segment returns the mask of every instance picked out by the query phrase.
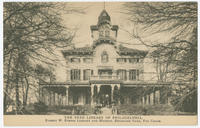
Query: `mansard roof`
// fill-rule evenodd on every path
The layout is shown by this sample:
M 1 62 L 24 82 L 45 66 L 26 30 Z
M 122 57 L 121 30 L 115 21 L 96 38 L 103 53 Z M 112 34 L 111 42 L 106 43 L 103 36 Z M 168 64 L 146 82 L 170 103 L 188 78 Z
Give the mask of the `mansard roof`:
M 139 55 L 146 56 L 148 52 L 143 50 L 139 50 L 131 48 L 124 47 L 123 45 L 119 45 L 118 50 L 119 48 L 118 53 L 121 55 L 135 55 L 135 54 Z
M 75 48 L 67 50 L 63 50 L 62 52 L 64 56 L 77 55 L 81 55 L 79 56 L 86 55 L 92 55 L 94 51 L 95 47 L 93 46 L 91 47 L 87 47 Z M 140 55 L 145 57 L 146 56 L 148 52 L 143 50 L 139 50 L 125 47 L 125 46 L 120 45 L 117 47 L 115 47 L 118 54 L 121 55 L 128 55 L 132 56 L 136 55 Z
M 75 55 L 92 55 L 93 53 L 93 48 L 91 47 L 82 47 L 80 48 L 75 48 L 67 50 L 63 50 L 62 52 L 64 56 Z
M 94 48 L 98 45 L 105 43 L 115 45 L 116 40 L 114 38 L 110 37 L 99 37 L 98 39 L 93 42 L 93 48 Z

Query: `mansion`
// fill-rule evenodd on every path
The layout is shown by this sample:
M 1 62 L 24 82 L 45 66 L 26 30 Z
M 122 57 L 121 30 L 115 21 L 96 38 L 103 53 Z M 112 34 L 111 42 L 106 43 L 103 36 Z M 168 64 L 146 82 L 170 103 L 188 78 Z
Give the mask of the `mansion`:
M 98 17 L 98 21 L 97 25 L 90 25 L 91 35 L 93 39 L 93 44 L 88 47 L 76 48 L 72 48 L 67 50 L 63 50 L 62 53 L 66 61 L 67 66 L 65 68 L 67 76 L 66 81 L 62 83 L 40 83 L 40 98 L 42 102 L 49 106 L 56 106 L 79 105 L 95 105 L 102 104 L 100 105 L 119 104 L 145 104 L 149 105 L 160 104 L 167 104 L 168 100 L 165 87 L 169 87 L 170 83 L 165 83 L 157 82 L 151 83 L 144 80 L 144 60 L 148 53 L 148 51 L 139 50 L 126 47 L 121 44 L 117 42 L 118 30 L 119 29 L 118 25 L 112 25 L 110 16 L 104 9 Z

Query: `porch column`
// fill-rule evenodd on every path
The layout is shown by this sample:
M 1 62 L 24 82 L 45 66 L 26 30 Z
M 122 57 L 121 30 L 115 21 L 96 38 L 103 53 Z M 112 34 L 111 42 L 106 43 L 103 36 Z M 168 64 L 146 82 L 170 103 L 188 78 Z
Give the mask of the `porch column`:
M 155 90 L 156 103 L 159 104 L 160 104 L 160 91 L 158 89 L 156 92 Z
M 43 99 L 42 94 L 42 88 L 40 84 L 39 85 L 39 101 L 43 102 L 43 100 L 42 97 Z
M 57 97 L 57 93 L 55 92 L 54 96 L 55 94 L 55 106 L 57 106 L 57 101 L 58 101 Z
M 142 100 L 142 104 L 145 104 L 145 97 L 143 95 Z
M 111 85 L 111 102 L 113 102 L 113 97 L 114 89 L 114 85 Z
M 49 98 L 47 89 L 45 89 L 45 101 L 46 103 L 44 104 L 49 105 Z
M 60 106 L 60 94 L 59 93 L 57 94 L 58 106 Z
M 169 97 L 167 97 L 167 104 L 170 105 L 171 105 L 171 98 Z
M 97 96 L 99 94 L 100 88 L 101 85 L 97 85 Z M 97 100 L 97 105 L 99 102 L 99 97 Z
M 140 104 L 143 104 L 143 100 L 141 96 L 140 98 L 139 101 L 140 99 Z
M 53 107 L 54 105 L 55 102 L 54 101 L 54 92 L 52 90 L 51 92 L 52 104 Z
M 61 96 L 62 106 L 66 105 L 65 104 L 65 96 L 61 94 Z
M 60 96 L 61 106 L 63 106 L 63 95 L 61 93 Z
M 53 92 L 53 106 L 57 105 L 55 103 L 55 92 Z
M 146 103 L 148 106 L 149 102 L 149 95 L 147 93 L 146 98 Z
M 154 104 L 154 100 L 153 93 L 150 93 L 150 104 L 153 105 Z
M 148 97 L 148 102 L 150 105 L 151 96 L 150 98 L 151 94 L 149 94 Z
M 91 85 L 91 105 L 94 105 L 93 99 L 94 91 L 94 87 L 95 86 Z
M 68 97 L 69 93 L 69 86 L 66 86 L 66 95 L 65 104 L 68 105 L 69 103 L 69 98 L 68 100 L 69 95 Z
M 45 102 L 44 95 L 44 88 L 42 86 L 41 90 L 42 94 L 41 92 L 41 99 L 43 103 Z
M 49 93 L 49 106 L 53 105 L 52 104 L 52 98 L 51 91 L 49 91 L 48 95 Z
M 56 95 L 57 93 L 56 98 L 57 102 L 57 106 L 59 106 L 59 94 L 57 92 Z
M 60 96 L 61 96 L 59 92 L 58 97 L 58 105 L 61 106 L 61 100 Z
M 153 93 L 153 104 L 156 104 L 156 95 L 154 90 Z

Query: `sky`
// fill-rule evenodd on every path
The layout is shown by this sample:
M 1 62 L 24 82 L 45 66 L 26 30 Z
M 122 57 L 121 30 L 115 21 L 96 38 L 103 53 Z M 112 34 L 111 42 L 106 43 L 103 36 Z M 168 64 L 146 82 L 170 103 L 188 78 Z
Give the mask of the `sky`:
M 75 38 L 73 41 L 74 44 L 75 42 L 75 46 L 80 47 L 87 45 L 91 45 L 93 41 L 91 37 L 90 26 L 92 25 L 96 25 L 98 20 L 98 17 L 103 9 L 104 9 L 104 3 L 102 2 L 98 2 L 96 3 L 93 2 L 89 3 L 71 3 L 71 6 L 76 7 L 87 8 L 83 11 L 85 11 L 85 14 L 79 14 L 63 15 L 64 23 L 68 26 L 73 28 L 77 28 L 77 30 Z M 111 21 L 112 25 L 117 25 L 119 26 L 118 37 L 117 39 L 119 43 L 120 42 L 127 43 L 138 44 L 138 43 L 137 40 L 131 39 L 129 34 L 127 32 L 123 31 L 124 29 L 130 31 L 133 26 L 127 19 L 128 17 L 122 13 L 121 13 L 123 10 L 123 3 L 117 2 L 105 2 L 105 8 L 111 18 Z M 138 49 L 145 49 L 145 47 L 140 45 L 138 45 L 137 48 Z
M 153 42 L 164 42 L 162 43 L 168 42 L 172 34 L 170 36 L 170 33 L 154 34 L 148 33 L 150 32 L 144 33 L 142 30 L 140 33 L 140 30 L 139 25 L 135 25 L 130 21 L 128 19 L 129 16 L 121 12 L 125 12 L 125 7 L 123 2 L 105 2 L 105 8 L 111 18 L 111 21 L 112 25 L 117 25 L 119 26 L 118 35 L 117 41 L 125 45 L 127 45 L 127 43 L 129 43 L 128 47 L 132 47 L 132 48 L 144 50 L 148 50 L 147 46 L 142 45 L 142 43 L 136 39 L 132 38 L 130 34 L 132 31 L 137 29 L 141 37 L 145 37 L 143 39 L 148 42 L 148 41 Z M 64 24 L 68 27 L 77 29 L 75 39 L 74 37 L 73 43 L 78 47 L 82 47 L 86 45 L 91 45 L 93 41 L 91 37 L 90 26 L 92 25 L 96 25 L 98 20 L 98 17 L 103 9 L 104 9 L 104 2 L 81 2 L 83 3 L 78 2 L 74 2 L 69 4 L 70 7 L 79 8 L 84 8 L 84 10 L 85 14 L 71 13 L 73 14 L 63 14 L 63 18 Z M 128 31 L 129 33 L 126 32 Z

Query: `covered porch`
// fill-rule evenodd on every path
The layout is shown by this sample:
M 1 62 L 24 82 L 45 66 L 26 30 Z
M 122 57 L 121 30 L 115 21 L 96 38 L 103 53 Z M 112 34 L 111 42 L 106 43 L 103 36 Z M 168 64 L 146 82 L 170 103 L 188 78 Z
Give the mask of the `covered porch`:
M 94 106 L 99 105 L 104 106 L 108 105 L 133 104 L 144 104 L 148 105 L 161 104 L 170 104 L 170 100 L 169 96 L 170 92 L 166 92 L 166 87 L 167 89 L 169 84 L 162 85 L 160 84 L 134 84 L 128 85 L 130 84 L 124 84 L 120 82 L 119 81 L 114 83 L 110 82 L 98 82 L 97 81 L 83 85 L 78 85 L 56 84 L 44 84 L 40 85 L 40 87 L 39 100 L 49 106 L 58 106 L 79 105 L 90 105 Z

